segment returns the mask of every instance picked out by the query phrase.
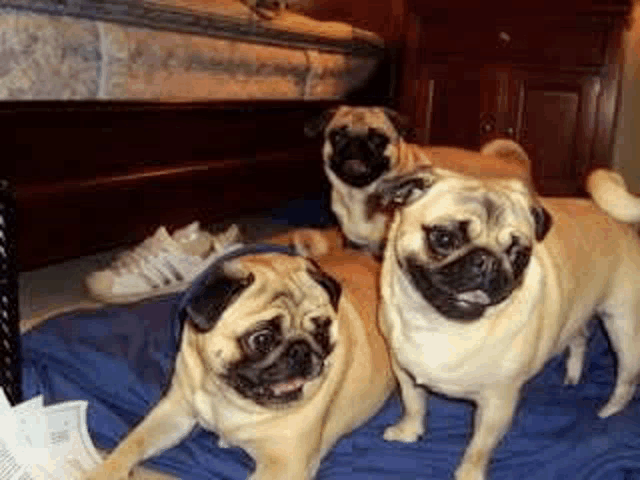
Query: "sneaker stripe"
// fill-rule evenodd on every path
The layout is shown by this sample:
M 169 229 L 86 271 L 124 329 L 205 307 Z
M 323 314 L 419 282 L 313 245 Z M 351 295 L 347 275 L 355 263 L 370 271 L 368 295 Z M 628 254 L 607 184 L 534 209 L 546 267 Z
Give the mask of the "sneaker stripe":
M 183 274 L 172 261 L 175 255 L 170 252 L 165 251 L 163 255 L 146 259 L 149 265 L 153 270 L 153 271 L 160 279 L 162 283 L 166 286 L 173 284 L 177 282 L 179 283 L 184 281 L 185 277 Z
M 158 279 L 158 282 L 166 286 L 169 285 L 175 281 L 171 276 L 171 272 L 168 272 L 166 268 L 163 268 L 166 266 L 166 262 L 162 262 L 162 259 L 158 262 L 154 262 L 150 263 L 149 267 L 152 268 L 155 275 Z
M 150 288 L 155 289 L 159 288 L 160 286 L 155 279 L 148 275 L 145 271 L 142 270 L 138 272 L 139 277 L 143 279 L 149 286 Z
M 165 263 L 165 265 L 173 276 L 173 277 L 176 281 L 181 282 L 185 280 L 185 278 L 183 274 L 179 271 L 177 267 L 170 262 L 169 263 L 168 258 Z

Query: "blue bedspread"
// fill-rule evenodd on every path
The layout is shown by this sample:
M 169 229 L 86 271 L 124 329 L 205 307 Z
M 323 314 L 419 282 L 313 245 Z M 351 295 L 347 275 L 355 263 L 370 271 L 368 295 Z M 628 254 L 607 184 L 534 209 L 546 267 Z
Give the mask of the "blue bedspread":
M 43 394 L 47 403 L 71 399 L 89 399 L 88 424 L 94 442 L 101 448 L 112 448 L 131 426 L 140 420 L 161 395 L 177 345 L 178 329 L 173 317 L 179 294 L 127 307 L 112 307 L 90 312 L 77 312 L 52 319 L 39 328 L 23 336 L 25 398 Z M 564 361 L 560 358 L 553 359 L 544 371 L 527 385 L 512 428 L 494 454 L 490 470 L 490 479 L 582 479 L 623 480 L 640 479 L 640 403 L 637 396 L 633 403 L 619 415 L 603 420 L 597 418 L 596 411 L 605 401 L 612 387 L 614 360 L 599 326 L 592 336 L 583 382 L 575 387 L 563 387 Z M 411 445 L 384 442 L 381 437 L 384 427 L 397 419 L 401 412 L 398 398 L 394 395 L 373 419 L 338 443 L 322 464 L 317 479 L 373 480 L 378 479 L 449 479 L 469 438 L 472 408 L 468 403 L 435 397 L 430 401 L 428 433 L 424 439 Z M 185 480 L 244 479 L 253 465 L 252 460 L 239 448 L 221 449 L 216 446 L 215 435 L 197 429 L 185 442 L 148 462 L 155 468 L 175 474 Z
M 175 295 L 140 304 L 62 315 L 23 336 L 24 380 L 25 399 L 42 393 L 47 403 L 71 399 L 89 400 L 88 424 L 94 443 L 101 448 L 112 448 L 146 413 L 157 400 L 166 384 L 178 343 L 179 327 L 173 318 L 180 297 Z M 612 388 L 614 377 L 614 359 L 600 327 L 596 324 L 589 345 L 589 351 L 581 383 L 574 387 L 563 387 L 564 361 L 560 356 L 550 361 L 545 370 L 526 386 L 512 427 L 494 454 L 489 473 L 491 480 L 640 480 L 640 395 L 620 414 L 602 421 L 595 413 L 605 402 Z M 467 443 L 471 429 L 472 408 L 470 404 L 435 396 L 430 400 L 427 436 L 415 444 L 386 443 L 382 438 L 383 429 L 402 414 L 399 399 L 395 394 L 374 418 L 338 443 L 322 463 L 317 480 L 403 480 L 450 479 Z M 217 447 L 216 435 L 197 429 L 183 443 L 147 462 L 154 468 L 174 474 L 185 480 L 244 480 L 254 465 L 250 457 L 238 448 L 224 449 Z M 325 198 L 320 204 L 303 200 L 275 215 L 283 224 L 302 225 L 312 218 L 318 218 L 317 227 L 331 223 Z

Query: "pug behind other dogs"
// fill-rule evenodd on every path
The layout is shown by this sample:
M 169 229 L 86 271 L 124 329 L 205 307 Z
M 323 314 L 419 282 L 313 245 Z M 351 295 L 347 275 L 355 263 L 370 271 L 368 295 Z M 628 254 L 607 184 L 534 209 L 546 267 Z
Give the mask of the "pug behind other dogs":
M 181 313 L 185 320 L 180 347 L 169 389 L 159 402 L 90 476 L 90 480 L 124 480 L 134 465 L 178 443 L 198 424 L 218 434 L 223 445 L 241 446 L 254 458 L 257 467 L 250 478 L 256 480 L 304 480 L 313 478 L 322 458 L 339 438 L 363 423 L 379 409 L 395 386 L 384 341 L 376 327 L 379 265 L 365 254 L 332 248 L 332 236 L 306 232 L 299 241 L 310 254 L 319 255 L 316 260 L 280 253 L 253 253 L 221 261 L 195 283 Z
M 406 119 L 390 109 L 381 107 L 359 107 L 341 106 L 326 112 L 315 121 L 306 125 L 306 132 L 310 137 L 324 131 L 325 142 L 323 149 L 324 169 L 332 186 L 331 206 L 346 237 L 353 246 L 369 250 L 377 254 L 381 253 L 391 215 L 379 207 L 378 199 L 374 194 L 380 181 L 385 178 L 413 172 L 418 166 L 433 166 L 464 173 L 516 176 L 528 182 L 530 178 L 530 168 L 528 156 L 521 146 L 511 140 L 497 139 L 487 143 L 478 153 L 444 147 L 427 147 L 406 142 L 403 137 L 409 130 Z
M 618 360 L 617 377 L 613 393 L 598 414 L 602 419 L 618 412 L 632 399 L 640 373 L 640 243 L 633 227 L 617 220 L 640 221 L 640 200 L 628 194 L 620 177 L 608 171 L 593 172 L 587 186 L 600 206 L 588 199 L 538 198 L 521 179 L 477 178 L 436 170 L 417 172 L 420 182 L 408 183 L 406 178 L 390 179 L 379 185 L 383 197 L 403 207 L 397 211 L 391 225 L 381 273 L 380 325 L 392 352 L 392 364 L 400 385 L 404 414 L 400 421 L 386 430 L 383 437 L 388 441 L 414 442 L 424 433 L 427 393 L 424 387 L 443 394 L 473 401 L 476 405 L 472 438 L 454 475 L 457 480 L 484 480 L 491 453 L 509 427 L 519 398 L 520 388 L 541 369 L 550 358 L 568 349 L 565 384 L 576 384 L 580 379 L 587 343 L 587 322 L 595 313 L 601 317 Z

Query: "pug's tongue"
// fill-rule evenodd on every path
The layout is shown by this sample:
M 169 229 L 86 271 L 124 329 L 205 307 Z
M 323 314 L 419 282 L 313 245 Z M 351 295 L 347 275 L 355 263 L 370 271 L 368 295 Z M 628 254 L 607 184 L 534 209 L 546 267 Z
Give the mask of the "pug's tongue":
M 491 300 L 488 295 L 484 291 L 480 290 L 471 290 L 473 291 L 468 291 L 457 294 L 457 299 L 469 303 L 483 305 L 489 305 Z
M 304 385 L 305 380 L 301 378 L 295 378 L 285 382 L 284 382 L 273 385 L 270 387 L 275 395 L 280 395 L 296 390 Z

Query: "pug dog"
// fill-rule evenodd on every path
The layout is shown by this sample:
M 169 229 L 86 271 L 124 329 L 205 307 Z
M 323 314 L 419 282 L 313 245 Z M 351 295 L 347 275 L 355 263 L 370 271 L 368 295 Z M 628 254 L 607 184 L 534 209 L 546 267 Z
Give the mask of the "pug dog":
M 319 234 L 305 236 L 304 242 L 312 253 L 320 255 L 315 259 L 284 253 L 285 247 L 270 246 L 266 250 L 238 249 L 222 258 L 199 277 L 183 299 L 179 312 L 184 321 L 180 345 L 169 388 L 162 398 L 95 471 L 87 475 L 90 480 L 125 480 L 134 465 L 179 443 L 197 424 L 218 434 L 222 446 L 232 445 L 243 448 L 255 460 L 256 468 L 249 478 L 253 480 L 304 480 L 313 478 L 321 460 L 338 439 L 366 421 L 381 407 L 395 386 L 385 343 L 377 328 L 378 280 L 379 265 L 365 254 L 334 250 L 331 255 L 323 255 L 328 241 Z M 312 245 L 319 239 L 324 243 L 318 247 Z
M 400 420 L 385 430 L 384 437 L 387 441 L 414 442 L 425 432 L 428 390 L 474 402 L 476 406 L 471 439 L 455 472 L 456 480 L 485 480 L 490 456 L 509 427 L 518 402 L 521 386 L 539 372 L 550 358 L 568 350 L 565 384 L 576 384 L 580 379 L 587 343 L 587 323 L 594 314 L 600 315 L 618 360 L 617 377 L 612 395 L 598 413 L 602 419 L 621 411 L 633 397 L 640 374 L 640 242 L 632 226 L 623 222 L 640 220 L 640 200 L 629 194 L 618 175 L 601 170 L 590 175 L 588 185 L 596 200 L 571 198 L 541 198 L 521 179 L 466 176 L 452 172 L 425 169 L 416 173 L 411 183 L 407 178 L 388 179 L 379 185 L 380 193 L 396 210 L 389 233 L 381 274 L 380 327 L 392 351 L 392 365 L 400 386 L 404 412 Z
M 389 212 L 381 209 L 375 194 L 378 185 L 383 179 L 412 172 L 419 166 L 434 166 L 464 173 L 475 173 L 516 176 L 526 181 L 530 179 L 530 164 L 528 156 L 522 147 L 512 140 L 496 139 L 483 146 L 480 152 L 471 152 L 453 148 L 425 146 L 409 143 L 403 138 L 411 129 L 406 118 L 388 108 L 380 107 L 340 106 L 307 123 L 304 130 L 308 136 L 314 136 L 324 132 L 324 144 L 322 153 L 325 172 L 331 184 L 331 207 L 348 241 L 352 247 L 365 249 L 379 255 L 382 251 L 391 216 Z

